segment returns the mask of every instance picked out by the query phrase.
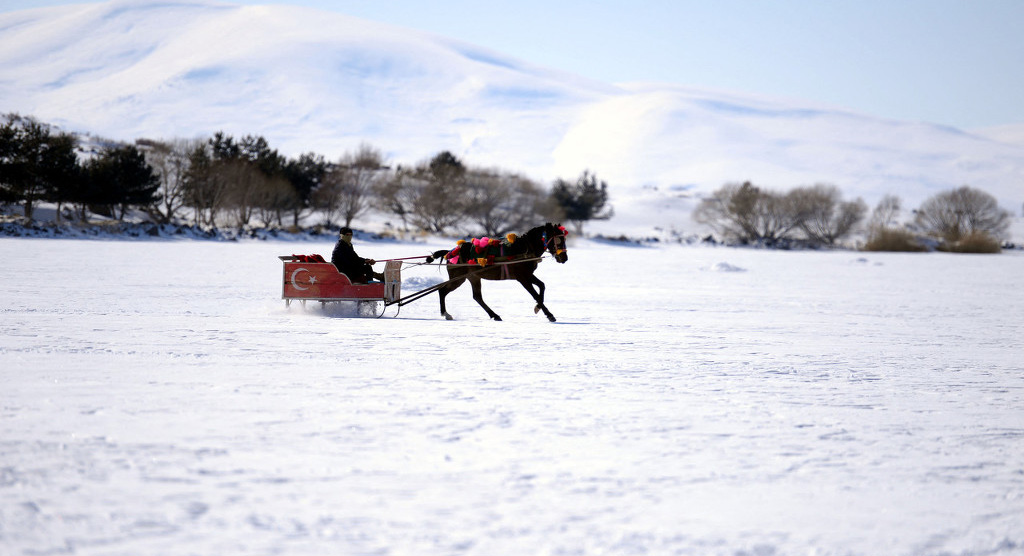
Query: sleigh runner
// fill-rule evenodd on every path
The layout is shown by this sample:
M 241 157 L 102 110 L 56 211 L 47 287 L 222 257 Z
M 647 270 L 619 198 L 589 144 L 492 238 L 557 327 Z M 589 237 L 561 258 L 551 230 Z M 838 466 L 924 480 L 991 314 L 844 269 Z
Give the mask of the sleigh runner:
M 286 255 L 278 257 L 283 263 L 283 283 L 282 296 L 288 307 L 294 299 L 302 302 L 317 301 L 324 305 L 330 302 L 354 301 L 363 304 L 383 302 L 385 306 L 398 302 L 401 296 L 401 261 L 386 261 L 383 282 L 353 283 L 348 277 L 320 255 Z

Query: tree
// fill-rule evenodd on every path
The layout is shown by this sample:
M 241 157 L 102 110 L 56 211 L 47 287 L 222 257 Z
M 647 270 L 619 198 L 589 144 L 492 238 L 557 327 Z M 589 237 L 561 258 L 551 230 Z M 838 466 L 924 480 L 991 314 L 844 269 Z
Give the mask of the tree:
M 77 141 L 71 134 L 55 133 L 52 128 L 33 119 L 9 113 L 0 129 L 0 198 L 9 202 L 24 202 L 24 216 L 31 220 L 36 202 L 59 199 L 58 189 L 68 190 L 78 178 L 79 167 L 75 150 Z
M 897 196 L 889 194 L 883 197 L 876 206 L 872 213 L 869 223 L 869 235 L 877 230 L 891 229 L 898 225 L 898 219 L 902 209 L 902 200 Z
M 259 136 L 245 136 L 238 142 L 231 136 L 219 131 L 200 148 L 195 149 L 190 156 L 190 165 L 187 180 L 189 205 L 196 207 L 197 222 L 215 225 L 216 217 L 221 210 L 228 209 L 234 211 L 234 223 L 239 226 L 248 225 L 258 211 L 265 218 L 272 213 L 279 223 L 280 214 L 295 202 L 291 192 L 285 195 L 280 182 L 284 180 L 286 161 L 277 151 L 270 148 L 266 140 Z
M 122 146 L 105 148 L 98 157 L 90 161 L 87 167 L 93 187 L 89 199 L 89 203 L 118 209 L 117 220 L 123 220 L 130 206 L 149 208 L 161 199 L 157 192 L 160 186 L 160 178 L 146 162 L 144 155 L 133 145 Z
M 177 218 L 180 212 L 186 205 L 186 181 L 189 165 L 189 155 L 196 147 L 196 141 L 180 139 L 165 142 L 141 139 L 136 141 L 136 145 L 143 150 L 146 160 L 160 179 L 159 202 L 153 204 L 149 213 L 151 218 L 156 222 L 167 223 Z
M 447 150 L 436 155 L 428 162 L 417 167 L 401 182 L 407 189 L 405 193 L 411 201 L 409 215 L 413 224 L 421 229 L 436 233 L 443 233 L 448 229 L 458 224 L 463 217 L 467 201 L 465 183 L 466 168 L 460 160 Z
M 256 187 L 253 197 L 253 205 L 255 209 L 255 215 L 261 222 L 264 227 L 274 224 L 282 226 L 282 215 L 284 211 L 293 209 L 298 203 L 295 190 L 291 182 L 284 175 L 268 176 L 263 175 L 261 181 Z
M 899 197 L 892 195 L 885 195 L 874 208 L 868 226 L 867 240 L 864 246 L 865 251 L 917 252 L 925 250 L 913 233 L 904 226 L 900 226 L 899 219 L 902 208 L 902 203 Z
M 473 222 L 485 235 L 493 237 L 512 231 L 528 228 L 545 219 L 548 212 L 548 196 L 535 182 L 520 176 L 495 170 L 472 169 L 466 172 L 466 219 Z
M 595 175 L 586 170 L 578 178 L 574 184 L 562 179 L 557 179 L 554 184 L 551 195 L 555 202 L 562 210 L 566 219 L 572 224 L 576 233 L 582 235 L 584 222 L 592 220 L 609 220 L 615 213 L 611 206 L 605 207 L 608 201 L 607 182 L 599 181 Z
M 222 209 L 228 189 L 226 179 L 215 170 L 217 164 L 212 155 L 212 149 L 209 141 L 195 146 L 189 155 L 189 162 L 185 178 L 185 204 L 193 208 L 195 221 L 197 225 L 215 226 L 217 213 Z
M 801 203 L 799 193 L 780 194 L 760 189 L 749 182 L 741 184 L 726 184 L 710 196 L 702 200 L 694 212 L 694 219 L 711 227 L 721 236 L 735 239 L 744 242 L 749 242 L 762 240 L 772 242 L 784 238 L 801 224 L 806 211 L 805 205 Z
M 315 206 L 314 196 L 316 191 L 323 186 L 324 181 L 327 171 L 327 164 L 323 156 L 311 152 L 302 155 L 297 159 L 289 160 L 284 168 L 284 174 L 293 192 L 293 197 L 288 208 L 292 215 L 292 225 L 297 227 L 304 213 Z
M 345 226 L 350 226 L 354 220 L 365 213 L 371 206 L 376 185 L 382 178 L 383 173 L 386 169 L 381 151 L 363 143 L 355 153 L 345 153 L 336 164 L 328 171 L 324 181 L 322 198 L 329 204 L 330 214 L 338 214 L 343 220 Z
M 832 185 L 819 184 L 812 187 L 795 189 L 791 194 L 796 205 L 796 211 L 799 215 L 799 227 L 810 240 L 832 246 L 840 239 L 850 234 L 863 219 L 868 207 L 860 198 L 853 201 L 843 201 L 839 189 Z
M 376 207 L 382 211 L 394 214 L 399 217 L 402 222 L 402 229 L 407 231 L 411 219 L 412 208 L 422 187 L 421 181 L 415 175 L 415 171 L 399 166 L 391 175 L 389 179 L 382 179 L 376 184 L 375 191 Z
M 234 212 L 234 224 L 238 227 L 248 226 L 261 201 L 263 192 L 268 186 L 269 177 L 261 171 L 257 165 L 242 158 L 235 158 L 221 161 L 215 165 L 214 172 L 227 186 L 224 198 L 224 205 L 229 212 Z
M 87 186 L 82 165 L 79 163 L 76 151 L 77 140 L 70 134 L 59 134 L 51 138 L 47 164 L 48 169 L 44 171 L 44 178 L 48 184 L 46 199 L 56 204 L 56 216 L 57 222 L 61 221 L 64 202 L 72 203 L 81 197 L 83 189 Z
M 985 234 L 997 239 L 1004 238 L 1009 225 L 1009 212 L 999 207 L 996 199 L 988 193 L 966 186 L 938 194 L 925 201 L 917 211 L 916 221 L 926 232 L 952 244 L 974 234 Z

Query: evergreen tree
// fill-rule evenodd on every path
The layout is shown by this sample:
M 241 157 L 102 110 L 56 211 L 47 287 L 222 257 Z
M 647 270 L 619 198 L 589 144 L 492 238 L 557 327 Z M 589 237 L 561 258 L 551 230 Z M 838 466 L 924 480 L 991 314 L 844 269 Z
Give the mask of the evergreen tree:
M 49 125 L 43 124 L 31 118 L 24 118 L 13 114 L 7 116 L 0 130 L 0 199 L 9 202 L 24 202 L 24 216 L 31 220 L 36 202 L 58 199 L 57 191 L 62 188 L 67 190 L 76 178 L 79 167 L 75 151 L 76 141 L 72 135 L 54 132 Z
M 317 190 L 323 183 L 328 166 L 323 156 L 311 152 L 302 155 L 297 159 L 289 160 L 284 167 L 284 176 L 295 194 L 286 208 L 292 213 L 293 226 L 298 226 L 304 212 L 311 208 L 313 192 Z
M 160 178 L 147 163 L 143 154 L 133 145 L 105 148 L 100 156 L 90 162 L 88 168 L 92 186 L 89 200 L 90 204 L 110 207 L 111 214 L 116 206 L 118 219 L 122 221 L 129 207 L 147 207 L 161 200 L 157 192 L 160 187 Z
M 606 207 L 609 198 L 606 181 L 599 181 L 596 176 L 588 171 L 584 171 L 574 184 L 561 179 L 556 180 L 551 194 L 554 200 L 564 213 L 565 219 L 572 223 L 576 232 L 582 235 L 584 222 L 592 220 L 609 220 L 615 213 L 611 206 Z

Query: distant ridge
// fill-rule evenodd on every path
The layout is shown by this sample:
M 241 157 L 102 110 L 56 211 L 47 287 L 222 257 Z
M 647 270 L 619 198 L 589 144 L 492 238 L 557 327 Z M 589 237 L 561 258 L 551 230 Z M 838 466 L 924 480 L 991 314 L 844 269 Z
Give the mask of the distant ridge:
M 901 195 L 909 208 L 937 191 L 968 184 L 989 192 L 1014 211 L 1024 200 L 1024 144 L 928 124 L 885 120 L 817 104 L 666 84 L 605 84 L 536 66 L 482 48 L 433 35 L 323 11 L 287 6 L 243 6 L 203 0 L 169 0 L 157 3 L 128 0 L 0 13 L 0 112 L 19 112 L 73 130 L 119 139 L 191 137 L 219 132 L 264 135 L 274 147 L 289 155 L 312 151 L 333 158 L 365 141 L 382 148 L 395 163 L 414 163 L 447 148 L 472 164 L 517 170 L 543 182 L 592 170 L 619 192 L 616 214 L 648 218 L 653 206 L 671 211 L 680 196 L 711 191 L 726 182 L 748 180 L 778 190 L 821 182 L 837 184 L 847 197 L 863 196 L 870 204 L 886 192 Z

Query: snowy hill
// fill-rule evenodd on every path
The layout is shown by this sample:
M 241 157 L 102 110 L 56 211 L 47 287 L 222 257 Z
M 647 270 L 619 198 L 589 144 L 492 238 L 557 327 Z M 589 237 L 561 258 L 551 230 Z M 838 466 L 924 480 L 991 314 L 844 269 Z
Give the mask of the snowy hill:
M 260 134 L 287 155 L 311 151 L 333 158 L 365 141 L 383 149 L 394 163 L 413 163 L 447 148 L 472 164 L 513 169 L 545 182 L 591 169 L 610 183 L 619 226 L 673 225 L 688 220 L 680 211 L 693 204 L 692 195 L 713 190 L 726 182 L 748 180 L 777 190 L 820 182 L 836 183 L 848 197 L 863 196 L 870 204 L 886 193 L 899 194 L 910 208 L 935 192 L 966 184 L 988 191 L 1013 211 L 1024 201 L 1024 144 L 933 125 L 885 120 L 812 103 L 661 84 L 605 84 L 554 71 L 445 38 L 332 13 L 289 6 L 241 6 L 204 0 L 182 0 L 153 3 L 125 0 L 0 14 L 0 111 L 25 113 L 69 129 L 120 139 L 191 137 L 222 130 L 235 135 Z

